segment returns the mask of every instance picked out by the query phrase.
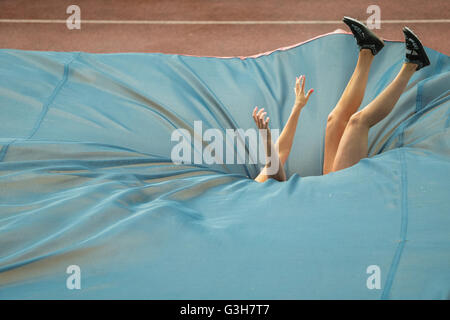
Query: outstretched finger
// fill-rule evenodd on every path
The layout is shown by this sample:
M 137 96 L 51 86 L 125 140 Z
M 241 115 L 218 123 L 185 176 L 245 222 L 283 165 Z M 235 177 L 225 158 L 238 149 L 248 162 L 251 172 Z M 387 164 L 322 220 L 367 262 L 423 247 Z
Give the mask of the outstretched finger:
M 270 118 L 268 116 L 265 122 L 265 127 L 267 130 L 269 122 Z
M 302 87 L 301 91 L 304 92 L 305 82 L 305 77 L 303 74 L 302 79 Z
M 266 118 L 267 112 L 264 112 L 261 116 L 261 124 L 263 128 L 265 128 L 266 122 L 264 119 Z
M 268 112 L 266 112 L 262 113 L 259 117 L 259 118 L 261 126 L 265 125 L 264 124 L 264 119 L 267 113 Z
M 258 114 L 260 113 L 258 112 L 255 116 L 255 121 L 258 128 L 260 127 L 260 118 Z
M 259 123 L 259 129 L 262 129 L 264 124 L 263 117 L 259 117 L 258 119 Z
M 300 88 L 300 77 L 296 77 L 296 81 L 295 88 L 294 88 L 296 93 L 299 92 Z
M 307 102 L 310 96 L 314 91 L 314 89 L 310 89 L 306 95 L 306 98 Z
M 258 109 L 257 105 L 253 111 L 252 116 L 256 124 L 258 124 L 258 123 L 257 119 L 256 114 L 258 110 Z
M 264 108 L 260 109 L 257 113 L 256 116 L 259 117 L 264 110 Z

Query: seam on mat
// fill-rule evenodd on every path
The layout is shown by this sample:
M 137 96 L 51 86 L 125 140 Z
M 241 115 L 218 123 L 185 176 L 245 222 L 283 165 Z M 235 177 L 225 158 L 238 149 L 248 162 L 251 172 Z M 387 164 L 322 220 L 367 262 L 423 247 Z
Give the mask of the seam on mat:
M 399 148 L 399 156 L 401 167 L 401 216 L 400 237 L 400 241 L 398 245 L 391 264 L 386 280 L 383 291 L 381 295 L 381 299 L 385 300 L 390 298 L 390 293 L 394 280 L 407 239 L 408 216 L 407 185 L 407 176 L 405 156 L 405 152 L 403 148 Z
M 77 53 L 77 54 L 73 56 L 71 60 L 64 64 L 64 68 L 63 77 L 58 83 L 50 96 L 43 105 L 41 112 L 38 117 L 31 131 L 25 140 L 32 138 L 39 128 L 48 111 L 50 106 L 65 83 L 67 82 L 69 70 L 69 65 L 76 59 L 77 59 L 80 54 L 81 53 Z M 9 148 L 14 142 L 18 140 L 17 138 L 11 141 L 3 147 L 0 151 L 0 162 L 3 161 Z
M 422 109 L 423 107 L 423 103 L 422 98 L 423 92 L 424 82 L 428 81 L 429 78 L 427 78 L 422 81 L 421 80 L 417 86 L 416 103 L 416 107 L 415 111 L 416 113 Z

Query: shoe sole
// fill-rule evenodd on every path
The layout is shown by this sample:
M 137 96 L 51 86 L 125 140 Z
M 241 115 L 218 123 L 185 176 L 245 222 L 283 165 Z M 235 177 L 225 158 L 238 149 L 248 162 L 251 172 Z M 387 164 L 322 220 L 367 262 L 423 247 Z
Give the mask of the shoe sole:
M 430 65 L 430 62 L 423 45 L 417 35 L 410 29 L 407 27 L 405 27 L 402 29 L 405 36 L 405 40 L 406 42 L 406 37 L 412 38 L 416 41 L 415 42 L 419 44 L 419 48 L 421 56 L 422 56 L 425 58 L 425 62 L 426 62 L 423 67 Z
M 376 39 L 380 42 L 381 46 L 380 50 L 378 50 L 378 52 L 380 51 L 383 46 L 384 48 L 384 41 L 380 38 L 374 33 L 366 26 L 361 22 L 355 19 L 350 17 L 344 16 L 344 19 L 343 17 L 342 21 L 347 24 L 347 26 L 351 29 L 350 25 L 345 21 L 348 21 L 354 24 L 355 24 L 363 30 L 371 37 Z

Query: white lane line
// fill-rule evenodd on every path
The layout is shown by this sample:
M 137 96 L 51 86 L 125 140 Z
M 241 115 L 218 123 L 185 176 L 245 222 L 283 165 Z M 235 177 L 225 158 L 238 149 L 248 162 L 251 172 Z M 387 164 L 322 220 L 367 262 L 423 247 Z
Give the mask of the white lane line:
M 303 20 L 271 21 L 227 21 L 213 20 L 207 21 L 159 20 L 89 20 L 81 19 L 81 23 L 88 24 L 126 24 L 143 25 L 147 24 L 154 25 L 227 25 L 262 25 L 266 24 L 279 25 L 284 25 L 297 24 L 301 25 L 316 24 L 339 24 L 343 22 L 339 20 Z M 418 24 L 437 23 L 450 23 L 450 19 L 412 19 L 410 20 L 381 20 L 381 24 L 401 24 L 414 23 Z M 66 20 L 60 19 L 0 19 L 0 23 L 66 23 Z

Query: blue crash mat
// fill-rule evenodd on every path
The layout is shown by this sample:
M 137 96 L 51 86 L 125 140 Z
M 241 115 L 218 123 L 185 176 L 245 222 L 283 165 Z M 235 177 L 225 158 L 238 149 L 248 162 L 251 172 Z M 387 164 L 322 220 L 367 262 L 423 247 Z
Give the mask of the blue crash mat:
M 450 93 L 450 60 L 446 55 L 427 49 L 431 65 L 415 74 L 392 113 L 369 132 L 369 157 L 345 170 L 322 176 L 324 138 L 327 116 L 340 97 L 355 67 L 358 51 L 353 36 L 338 32 L 293 47 L 250 58 L 221 58 L 158 54 L 92 54 L 80 52 L 39 52 L 3 49 L 0 53 L 0 299 L 102 299 L 106 298 L 159 299 L 444 299 L 450 297 Z M 306 74 L 307 87 L 315 90 L 299 121 L 293 149 L 286 166 L 289 181 L 282 183 L 272 180 L 262 184 L 253 181 L 260 167 L 255 164 L 175 164 L 171 162 L 171 133 L 176 127 L 192 131 L 196 120 L 202 121 L 203 129 L 255 128 L 251 115 L 254 105 L 266 108 L 273 128 L 283 128 L 293 104 L 295 76 Z M 362 108 L 379 94 L 397 74 L 404 60 L 404 43 L 387 41 L 386 46 L 374 60 Z M 67 267 L 79 265 L 81 289 L 69 290 Z M 379 269 L 380 287 L 369 289 L 367 268 L 376 265 Z

